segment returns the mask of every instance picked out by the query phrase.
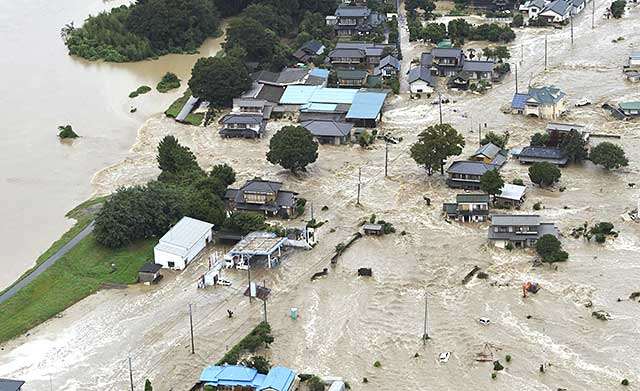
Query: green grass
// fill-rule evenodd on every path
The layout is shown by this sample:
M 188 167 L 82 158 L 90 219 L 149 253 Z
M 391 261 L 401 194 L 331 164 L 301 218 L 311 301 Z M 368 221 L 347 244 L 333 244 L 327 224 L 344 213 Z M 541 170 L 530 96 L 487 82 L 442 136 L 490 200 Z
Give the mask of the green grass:
M 151 87 L 144 85 L 137 88 L 137 89 L 129 94 L 129 98 L 134 98 L 140 95 L 145 94 L 151 91 L 152 90 Z
M 186 122 L 192 125 L 197 126 L 201 125 L 204 118 L 204 113 L 191 113 L 185 118 L 185 122 Z
M 187 101 L 191 95 L 191 93 L 189 89 L 187 89 L 183 95 L 183 96 L 179 98 L 171 104 L 171 106 L 165 111 L 165 115 L 171 118 L 175 118 L 180 112 L 182 108 Z
M 102 283 L 130 284 L 136 282 L 138 268 L 152 257 L 154 240 L 148 240 L 117 250 L 108 249 L 97 243 L 92 233 L 85 238 L 74 248 L 54 265 L 21 290 L 13 297 L 0 305 L 3 320 L 0 324 L 0 342 L 4 342 L 22 334 L 98 290 Z M 113 270 L 110 264 L 116 264 Z

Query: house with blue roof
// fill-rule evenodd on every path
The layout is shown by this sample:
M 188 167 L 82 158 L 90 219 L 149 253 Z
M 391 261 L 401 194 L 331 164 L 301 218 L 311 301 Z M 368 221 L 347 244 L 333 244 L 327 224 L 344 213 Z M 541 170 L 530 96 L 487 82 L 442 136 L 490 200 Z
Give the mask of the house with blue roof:
M 529 87 L 527 93 L 518 93 L 514 94 L 511 104 L 511 112 L 515 114 L 523 114 L 529 116 L 533 116 L 548 119 L 556 119 L 566 112 L 568 108 L 567 103 L 566 94 L 559 88 L 555 86 L 543 86 L 541 87 Z
M 278 366 L 271 368 L 266 375 L 258 373 L 257 369 L 245 367 L 240 365 L 213 365 L 204 369 L 201 374 L 199 384 L 203 390 L 205 386 L 213 386 L 219 391 L 233 390 L 274 391 L 292 391 L 296 389 L 298 384 L 298 380 L 296 374 L 290 369 Z

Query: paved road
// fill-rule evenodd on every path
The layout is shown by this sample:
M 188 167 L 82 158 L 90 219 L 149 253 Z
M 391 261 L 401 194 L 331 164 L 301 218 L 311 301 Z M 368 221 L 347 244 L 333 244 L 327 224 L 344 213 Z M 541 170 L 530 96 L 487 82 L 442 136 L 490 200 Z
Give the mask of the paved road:
M 27 276 L 21 280 L 0 296 L 0 304 L 14 296 L 18 291 L 27 285 L 50 267 L 73 248 L 78 243 L 93 231 L 94 227 L 94 222 L 92 222 L 67 243 L 41 264 Z

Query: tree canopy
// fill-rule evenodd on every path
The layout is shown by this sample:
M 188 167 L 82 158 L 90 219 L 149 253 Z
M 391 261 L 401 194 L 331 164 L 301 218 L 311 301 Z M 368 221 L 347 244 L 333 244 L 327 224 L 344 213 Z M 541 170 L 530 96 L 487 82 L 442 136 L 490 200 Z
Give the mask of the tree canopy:
M 157 158 L 159 168 L 162 172 L 160 178 L 183 174 L 187 172 L 200 170 L 195 157 L 188 147 L 182 146 L 174 136 L 168 135 L 159 144 Z
M 457 132 L 450 124 L 437 124 L 429 127 L 420 133 L 417 141 L 410 149 L 411 156 L 417 164 L 424 166 L 428 173 L 428 175 L 432 175 L 433 171 L 439 168 L 443 174 L 444 161 L 449 157 L 460 154 L 465 144 L 464 137 Z
M 530 142 L 530 146 L 539 147 L 546 146 L 548 142 L 549 144 L 550 137 L 548 133 L 535 133 L 535 134 L 531 136 Z
M 506 147 L 508 141 L 510 136 L 508 131 L 501 135 L 496 133 L 492 131 L 488 131 L 482 139 L 480 143 L 481 145 L 485 145 L 489 143 L 492 143 L 497 146 L 503 149 Z
M 246 17 L 239 17 L 233 19 L 229 24 L 226 31 L 227 35 L 226 40 L 223 46 L 227 50 L 237 46 L 241 47 L 247 52 L 247 59 L 252 61 L 269 62 L 273 56 L 276 46 L 277 39 L 274 32 L 265 28 L 261 23 L 252 18 Z
M 549 263 L 566 261 L 568 258 L 568 253 L 561 248 L 561 243 L 554 235 L 550 234 L 545 234 L 540 237 L 536 242 L 535 248 L 537 253 L 541 256 L 543 261 Z
M 199 58 L 193 68 L 191 78 L 188 83 L 193 95 L 208 101 L 213 107 L 227 107 L 231 105 L 233 98 L 238 96 L 251 87 L 251 80 L 245 66 L 236 57 L 226 56 L 224 57 L 217 57 Z
M 266 227 L 265 218 L 264 214 L 242 211 L 234 211 L 225 222 L 223 227 L 227 231 L 238 233 L 242 235 L 246 235 L 251 232 L 264 230 Z
M 560 147 L 571 163 L 579 163 L 586 159 L 588 155 L 587 148 L 587 142 L 581 133 L 574 129 L 572 129 L 569 133 L 565 135 L 561 144 L 560 143 Z
M 626 5 L 626 1 L 624 0 L 616 0 L 611 3 L 610 9 L 611 15 L 615 18 L 621 18 L 624 14 Z
M 590 160 L 595 164 L 600 165 L 609 170 L 616 169 L 622 167 L 628 166 L 628 160 L 623 149 L 619 146 L 610 142 L 602 142 L 591 149 L 589 156 Z
M 481 176 L 480 181 L 480 189 L 485 192 L 493 196 L 501 193 L 501 190 L 504 185 L 504 181 L 500 173 L 495 169 L 486 172 Z
M 307 165 L 316 161 L 318 156 L 318 145 L 308 130 L 300 126 L 285 126 L 278 131 L 270 140 L 269 150 L 267 154 L 267 159 L 270 163 L 279 165 L 296 173 L 300 171 L 305 171 Z
M 561 175 L 559 168 L 555 165 L 551 163 L 545 162 L 537 162 L 532 165 L 529 169 L 529 176 L 532 182 L 542 187 L 550 186 L 555 183 L 560 179 Z

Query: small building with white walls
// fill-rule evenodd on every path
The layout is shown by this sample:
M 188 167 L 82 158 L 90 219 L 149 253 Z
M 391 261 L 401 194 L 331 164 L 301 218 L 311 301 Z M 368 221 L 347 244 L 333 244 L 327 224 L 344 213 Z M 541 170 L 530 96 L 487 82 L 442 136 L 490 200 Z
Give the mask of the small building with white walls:
M 163 267 L 178 270 L 182 270 L 205 248 L 208 243 L 212 241 L 212 234 L 213 224 L 212 224 L 185 216 L 162 237 L 154 248 L 154 257 L 155 263 L 162 265 Z

